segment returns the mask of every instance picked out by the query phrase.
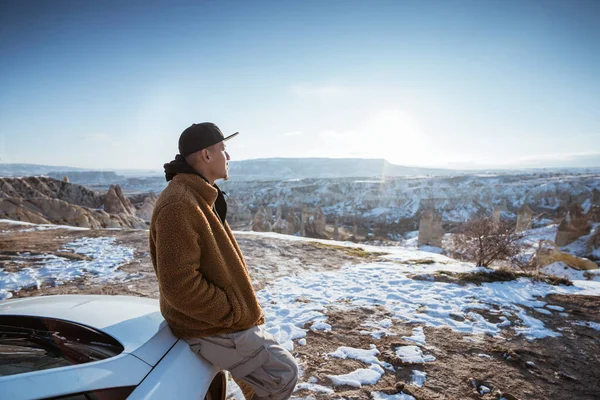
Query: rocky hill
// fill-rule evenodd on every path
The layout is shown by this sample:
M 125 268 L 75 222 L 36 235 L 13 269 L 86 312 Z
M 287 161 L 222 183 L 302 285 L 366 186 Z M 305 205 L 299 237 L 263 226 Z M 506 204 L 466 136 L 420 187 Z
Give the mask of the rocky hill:
M 26 178 L 0 178 L 0 219 L 8 219 L 36 223 L 44 223 L 61 224 L 92 228 L 117 228 L 121 227 L 136 228 L 145 228 L 147 223 L 136 215 L 136 210 L 122 192 L 119 186 L 111 187 L 105 195 L 79 185 L 46 177 L 28 177 Z

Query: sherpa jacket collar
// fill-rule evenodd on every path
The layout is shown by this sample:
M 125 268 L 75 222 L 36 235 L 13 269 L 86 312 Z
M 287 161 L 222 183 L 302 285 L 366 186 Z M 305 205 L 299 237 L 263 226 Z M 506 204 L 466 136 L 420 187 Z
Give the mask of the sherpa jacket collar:
M 216 187 L 209 184 L 204 178 L 200 176 L 195 174 L 183 173 L 179 173 L 173 177 L 173 182 L 178 182 L 183 184 L 187 187 L 193 192 L 195 196 L 198 196 L 204 199 L 208 203 L 211 208 L 213 207 L 217 198 L 219 191 Z

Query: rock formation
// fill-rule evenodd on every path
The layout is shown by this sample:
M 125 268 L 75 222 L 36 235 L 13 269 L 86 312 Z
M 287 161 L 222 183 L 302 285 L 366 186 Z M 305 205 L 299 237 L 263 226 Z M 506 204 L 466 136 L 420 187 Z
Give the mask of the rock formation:
M 45 177 L 28 177 L 26 178 L 0 178 L 0 189 L 1 197 L 10 197 L 26 199 L 41 198 L 47 197 L 62 200 L 75 205 L 93 208 L 97 208 L 101 207 L 104 201 L 104 196 L 83 186 Z
M 96 229 L 101 228 L 115 227 L 146 228 L 145 222 L 132 214 L 111 214 L 100 209 L 104 203 L 104 196 L 79 185 L 44 177 L 29 177 L 27 178 L 0 178 L 0 218 L 4 218 L 35 223 L 45 223 L 62 224 Z
M 252 230 L 259 232 L 272 232 L 272 226 L 271 222 L 267 218 L 267 213 L 264 207 L 261 206 L 256 213 L 253 220 L 252 225 Z
M 334 223 L 333 240 L 338 241 L 340 240 L 339 229 L 339 217 L 336 216 Z
M 290 207 L 288 211 L 288 216 L 287 214 L 286 220 L 292 224 L 292 233 L 290 234 L 294 234 L 301 231 L 301 221 L 299 217 L 297 215 L 294 210 L 294 208 Z
M 533 212 L 526 203 L 519 210 L 517 217 L 516 229 L 514 230 L 517 232 L 522 232 L 530 228 L 532 220 Z
M 420 221 L 419 229 L 418 244 L 419 246 L 428 245 L 438 247 L 442 247 L 443 230 L 442 223 L 442 218 L 441 214 L 436 214 L 433 209 L 428 209 L 423 214 Z
M 590 208 L 588 212 L 586 213 L 585 218 L 590 222 L 600 222 L 600 205 L 593 204 Z
M 594 188 L 592 192 L 592 198 L 591 200 L 593 204 L 600 205 L 600 192 L 598 189 Z
M 497 223 L 498 222 L 500 221 L 501 213 L 501 209 L 497 207 L 496 207 L 493 212 L 492 215 L 492 220 Z
M 573 242 L 582 236 L 589 234 L 592 226 L 584 216 L 581 208 L 578 204 L 574 204 L 569 209 L 565 217 L 558 227 L 555 242 L 558 246 L 564 246 Z
M 565 252 L 560 251 L 560 250 L 556 244 L 550 241 L 542 241 L 536 253 L 536 260 L 538 267 L 543 267 L 551 264 L 555 262 L 562 262 L 576 269 L 583 270 L 591 270 L 599 268 L 594 262 L 588 259 L 575 256 Z
M 313 223 L 314 229 L 315 234 L 319 237 L 325 237 L 326 219 L 326 218 L 320 206 L 318 205 L 317 205 Z
M 590 237 L 586 245 L 586 257 L 587 257 L 596 261 L 600 260 L 600 251 L 597 250 L 600 249 L 600 225 Z
M 136 211 L 129 200 L 123 195 L 121 187 L 118 185 L 111 185 L 108 191 L 105 196 L 104 205 L 104 210 L 108 213 L 114 214 L 118 214 L 135 215 Z
M 150 221 L 157 198 L 157 197 L 154 193 L 150 193 L 144 200 L 141 206 L 135 212 L 136 216 L 146 221 Z

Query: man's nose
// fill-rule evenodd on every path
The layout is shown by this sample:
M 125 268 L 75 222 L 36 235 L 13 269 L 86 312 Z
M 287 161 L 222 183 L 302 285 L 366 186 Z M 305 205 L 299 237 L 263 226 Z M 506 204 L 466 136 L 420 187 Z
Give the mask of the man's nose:
M 228 152 L 226 150 L 225 152 L 227 161 L 231 160 L 230 159 L 230 156 Z

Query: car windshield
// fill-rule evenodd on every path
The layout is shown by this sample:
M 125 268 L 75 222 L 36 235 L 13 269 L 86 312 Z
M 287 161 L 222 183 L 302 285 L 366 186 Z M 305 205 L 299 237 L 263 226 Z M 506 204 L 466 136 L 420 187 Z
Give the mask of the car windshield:
M 58 319 L 26 316 L 0 316 L 0 376 L 11 375 L 97 361 L 116 356 L 123 351 L 123 346 L 109 335 L 83 325 Z

